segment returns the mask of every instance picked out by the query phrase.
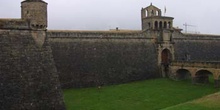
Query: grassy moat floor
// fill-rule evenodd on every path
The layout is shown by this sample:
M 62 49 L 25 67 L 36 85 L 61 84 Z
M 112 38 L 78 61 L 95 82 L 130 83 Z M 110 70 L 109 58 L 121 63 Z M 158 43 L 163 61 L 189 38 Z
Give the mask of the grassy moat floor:
M 124 84 L 102 87 L 100 89 L 96 87 L 92 88 L 74 89 L 70 89 L 64 90 L 64 98 L 67 110 L 156 110 L 160 109 L 169 110 L 220 110 L 220 96 L 219 89 L 214 88 L 213 84 L 201 85 L 192 85 L 190 81 L 175 81 L 168 79 L 152 79 L 150 80 L 142 81 Z

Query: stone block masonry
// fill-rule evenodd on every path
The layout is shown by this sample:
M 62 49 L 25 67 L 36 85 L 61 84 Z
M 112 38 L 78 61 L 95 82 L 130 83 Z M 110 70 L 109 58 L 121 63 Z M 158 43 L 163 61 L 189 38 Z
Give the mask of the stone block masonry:
M 47 20 L 47 3 L 41 0 L 26 0 L 21 3 L 21 19 L 0 19 L 0 110 L 65 110 L 59 79 L 53 58 L 51 49 L 47 40 L 46 36 Z
M 121 30 L 119 29 L 107 31 L 77 31 L 55 30 L 47 31 L 47 3 L 42 0 L 26 0 L 21 3 L 21 19 L 0 19 L 0 110 L 65 110 L 61 89 L 61 84 L 63 88 L 100 86 L 105 85 L 117 84 L 140 80 L 144 80 L 150 78 L 164 77 L 169 76 L 169 64 L 175 61 L 192 61 L 196 62 L 201 61 L 219 61 L 220 36 L 211 35 L 185 34 L 181 33 L 181 29 L 177 29 L 173 27 L 173 17 L 166 17 L 161 15 L 161 10 L 152 5 L 142 9 L 142 30 Z M 216 84 L 219 85 L 218 78 L 216 78 Z M 204 72 L 199 70 L 198 74 Z
M 57 72 L 52 56 L 50 47 L 46 41 L 41 48 L 39 47 L 32 36 L 32 31 L 28 30 L 0 30 L 0 109 L 3 110 L 63 110 L 65 109 L 64 105 Z
M 58 32 L 48 31 L 49 41 L 51 45 L 53 52 L 54 59 L 57 67 L 61 84 L 63 88 L 100 86 L 104 85 L 108 85 L 124 83 L 133 81 L 142 80 L 159 77 L 159 69 L 157 66 L 157 55 L 156 48 L 151 38 L 147 38 L 143 36 L 140 32 L 122 32 L 124 33 L 116 32 L 82 32 L 84 33 L 76 32 Z M 59 37 L 55 36 L 59 34 Z

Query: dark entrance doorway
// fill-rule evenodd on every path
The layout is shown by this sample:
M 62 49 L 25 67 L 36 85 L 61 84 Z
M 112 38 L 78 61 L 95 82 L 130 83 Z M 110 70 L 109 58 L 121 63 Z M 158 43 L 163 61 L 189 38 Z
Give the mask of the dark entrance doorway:
M 170 51 L 168 49 L 164 49 L 162 52 L 161 59 L 162 61 L 160 62 L 164 65 L 168 65 L 171 61 L 172 56 L 171 55 Z
M 170 51 L 168 49 L 164 49 L 161 54 L 161 64 L 163 69 L 163 73 L 165 73 L 165 77 L 168 77 L 169 69 L 169 64 L 171 63 L 171 59 L 172 57 Z

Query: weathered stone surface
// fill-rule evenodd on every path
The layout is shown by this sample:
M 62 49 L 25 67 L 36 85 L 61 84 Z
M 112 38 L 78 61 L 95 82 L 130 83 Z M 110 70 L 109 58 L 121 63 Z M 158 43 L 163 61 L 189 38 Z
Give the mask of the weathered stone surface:
M 51 44 L 56 65 L 58 69 L 59 74 L 61 83 L 64 88 L 77 87 L 85 87 L 105 85 L 115 84 L 128 82 L 132 81 L 141 80 L 152 78 L 159 77 L 159 72 L 158 74 L 159 69 L 157 66 L 157 53 L 155 49 L 154 45 L 150 40 L 142 38 L 143 39 L 137 39 L 133 38 L 127 39 L 125 38 L 121 39 L 119 38 L 123 36 L 118 36 L 119 40 L 117 37 L 103 38 L 58 38 L 50 38 L 49 40 Z
M 215 38 L 209 37 L 211 39 L 204 39 L 203 41 L 201 37 L 199 40 L 192 40 L 188 39 L 184 40 L 180 39 L 181 40 L 175 40 L 175 54 L 176 60 L 186 60 L 186 55 L 190 55 L 190 59 L 188 60 L 195 61 L 219 61 L 220 57 L 220 40 Z
M 31 36 L 31 32 L 29 31 L 7 30 L 4 32 L 9 34 L 0 34 L 0 52 L 1 50 L 0 59 L 0 92 L 0 110 L 16 110 L 20 109 L 24 110 L 41 110 L 43 109 L 48 110 L 52 109 L 56 110 L 60 110 L 64 109 L 64 106 L 57 72 L 52 56 L 51 50 L 46 41 L 42 48 L 39 48 L 36 44 L 34 40 Z
M 24 20 L 28 21 L 29 23 L 29 27 L 34 30 L 46 30 L 47 26 L 47 3 L 41 0 L 28 0 L 21 2 L 21 19 Z
M 22 19 L 0 19 L 0 110 L 7 110 L 65 110 L 59 79 L 63 88 L 80 87 L 85 87 L 98 86 L 122 83 L 151 78 L 160 77 L 164 70 L 169 71 L 169 63 L 174 60 L 181 61 L 193 61 L 197 62 L 202 61 L 219 61 L 220 57 L 220 37 L 212 35 L 190 34 L 186 34 L 180 33 L 181 29 L 177 29 L 173 28 L 173 17 L 165 17 L 161 15 L 161 10 L 153 5 L 142 9 L 142 30 L 136 31 L 119 29 L 107 31 L 47 31 L 47 3 L 41 0 L 26 0 L 22 2 Z M 197 70 L 193 68 L 188 72 L 192 73 L 193 84 L 197 82 L 196 75 Z M 218 87 L 220 74 L 214 74 L 215 83 Z M 217 71 L 216 69 L 213 73 Z
M 62 95 L 60 84 L 51 49 L 46 39 L 47 15 L 47 3 L 37 0 L 31 2 L 27 1 L 22 2 L 22 19 L 0 19 L 0 109 L 3 110 L 64 110 L 65 108 Z

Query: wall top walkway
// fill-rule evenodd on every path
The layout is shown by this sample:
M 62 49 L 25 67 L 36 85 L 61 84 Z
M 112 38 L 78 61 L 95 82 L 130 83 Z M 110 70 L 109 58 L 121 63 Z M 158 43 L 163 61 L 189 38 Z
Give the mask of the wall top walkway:
M 148 36 L 147 38 L 142 31 L 138 30 L 117 30 L 101 31 L 94 31 L 78 30 L 72 30 L 74 31 L 70 30 L 48 30 L 47 32 L 47 36 L 50 38 L 114 38 L 131 39 L 152 39 L 152 38 Z
M 206 34 L 194 34 L 184 33 L 180 33 L 183 35 L 179 36 L 174 36 L 174 40 L 220 40 L 220 35 L 216 35 Z

